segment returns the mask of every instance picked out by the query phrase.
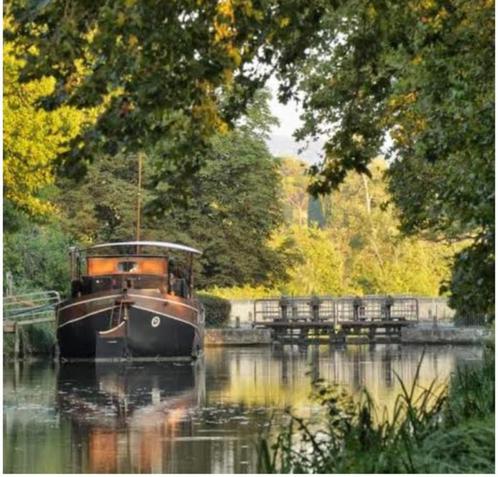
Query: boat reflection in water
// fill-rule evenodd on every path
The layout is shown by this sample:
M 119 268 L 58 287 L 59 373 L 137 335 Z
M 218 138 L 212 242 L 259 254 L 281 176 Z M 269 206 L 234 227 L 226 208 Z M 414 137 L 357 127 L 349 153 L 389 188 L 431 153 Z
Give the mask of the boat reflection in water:
M 61 366 L 58 375 L 58 407 L 62 415 L 70 419 L 72 430 L 72 467 L 91 473 L 135 472 L 140 473 L 163 472 L 168 462 L 170 446 L 164 444 L 179 434 L 188 435 L 192 420 L 188 417 L 202 402 L 205 388 L 203 363 L 131 363 L 127 364 L 107 363 L 81 363 Z

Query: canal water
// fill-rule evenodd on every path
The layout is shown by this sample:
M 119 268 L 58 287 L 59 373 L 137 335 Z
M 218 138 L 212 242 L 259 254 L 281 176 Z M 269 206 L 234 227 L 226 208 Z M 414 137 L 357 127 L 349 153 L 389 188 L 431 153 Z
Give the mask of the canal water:
M 310 398 L 312 383 L 318 377 L 344 386 L 354 394 L 366 387 L 379 404 L 391 408 L 400 389 L 396 376 L 411 384 L 423 351 L 423 347 L 390 345 L 334 347 L 324 346 L 299 347 L 288 345 L 280 347 L 210 348 L 202 360 L 195 363 L 100 364 L 57 365 L 45 362 L 4 364 L 3 445 L 4 473 L 238 473 L 255 472 L 257 468 L 257 441 L 262 432 L 267 432 L 271 417 L 272 429 L 285 419 L 284 409 L 290 406 L 295 414 L 317 418 L 322 410 Z M 420 372 L 420 386 L 427 386 L 435 379 L 443 383 L 457 366 L 480 361 L 483 353 L 480 347 L 434 346 L 426 349 Z

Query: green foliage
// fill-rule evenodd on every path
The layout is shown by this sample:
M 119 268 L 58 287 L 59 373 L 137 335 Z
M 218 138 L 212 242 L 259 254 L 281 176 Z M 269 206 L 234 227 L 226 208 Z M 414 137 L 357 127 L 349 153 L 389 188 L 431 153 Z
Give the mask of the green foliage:
M 417 473 L 457 474 L 473 474 L 478 473 L 493 474 L 495 468 L 494 463 L 495 455 L 493 442 L 495 438 L 493 419 L 489 416 L 486 420 L 475 422 L 466 422 L 450 429 L 441 429 L 434 432 L 422 442 L 420 448 L 413 456 L 413 467 Z
M 242 299 L 253 299 L 273 297 L 281 295 L 281 291 L 276 288 L 268 288 L 262 285 L 256 286 L 245 285 L 234 287 L 219 287 L 215 286 L 207 290 L 207 292 L 215 296 L 231 300 Z
M 268 246 L 267 241 L 272 231 L 281 223 L 282 215 L 279 197 L 279 185 L 278 162 L 272 157 L 263 141 L 247 131 L 236 130 L 228 134 L 213 139 L 213 156 L 200 171 L 193 182 L 193 193 L 186 206 L 180 206 L 164 211 L 161 221 L 169 224 L 168 231 L 172 240 L 185 241 L 184 236 L 204 251 L 200 261 L 203 270 L 198 282 L 200 287 L 219 286 L 232 286 L 247 283 L 254 285 L 271 282 L 277 276 L 284 273 L 282 254 Z M 162 184 L 160 189 L 156 189 L 157 201 L 165 204 L 171 191 Z
M 24 325 L 19 328 L 20 338 L 20 350 L 24 357 L 36 355 L 41 355 L 50 356 L 54 351 L 54 347 L 56 343 L 56 337 L 55 322 L 48 323 L 40 323 L 28 325 Z M 9 359 L 14 358 L 15 338 L 13 333 L 4 334 L 3 349 L 3 357 Z M 48 313 L 53 315 L 53 311 Z
M 495 282 L 495 275 L 494 270 L 495 260 L 494 241 L 483 240 L 474 243 L 457 254 L 449 286 L 452 292 L 449 302 L 451 306 L 457 310 L 457 318 L 480 317 L 486 322 L 494 321 L 494 293 L 489 286 Z
M 250 99 L 272 73 L 272 68 L 259 66 L 276 62 L 285 65 L 295 57 L 304 55 L 307 39 L 314 26 L 311 21 L 320 13 L 321 7 L 302 0 L 254 3 L 242 0 L 211 2 L 191 0 L 166 2 L 159 0 L 138 1 L 130 0 L 105 3 L 86 1 L 75 3 L 69 9 L 63 0 L 38 3 L 14 0 L 11 9 L 28 46 L 25 74 L 28 78 L 51 75 L 56 78 L 58 89 L 50 99 L 54 104 L 103 105 L 105 110 L 92 130 L 76 140 L 70 160 L 93 158 L 98 155 L 135 152 L 152 148 L 162 150 L 167 169 L 174 168 L 180 179 L 177 190 L 181 190 L 203 161 L 208 140 L 215 133 L 226 131 L 228 125 L 243 113 Z M 282 56 L 268 41 L 269 37 L 277 45 L 288 45 L 288 53 Z M 30 55 L 34 47 L 40 54 Z
M 42 324 L 28 325 L 25 328 L 25 334 L 24 338 L 27 342 L 26 351 L 32 355 L 51 355 L 54 351 L 54 346 L 56 343 L 56 332 L 54 323 L 40 323 Z
M 458 425 L 462 420 L 473 419 L 481 419 L 495 413 L 495 391 L 494 382 L 495 370 L 494 349 L 485 349 L 485 358 L 482 366 L 476 366 L 460 367 L 453 376 L 450 383 L 448 395 L 448 405 L 445 410 L 445 422 L 451 425 Z
M 52 355 L 54 351 L 54 347 L 56 343 L 56 332 L 54 323 L 42 323 L 38 324 L 28 325 L 22 327 L 22 342 L 21 346 L 26 355 L 34 356 L 37 355 Z
M 292 243 L 293 260 L 287 271 L 288 279 L 284 278 L 278 282 L 278 287 L 282 294 L 299 295 L 325 295 L 329 294 L 336 295 L 344 294 L 347 278 L 344 271 L 344 258 L 335 242 L 328 237 L 327 232 L 315 227 L 306 227 L 293 226 L 282 230 L 281 234 L 275 234 L 273 241 L 274 246 L 281 247 L 284 242 Z
M 56 91 L 55 78 L 48 76 L 43 76 L 27 83 L 20 83 L 20 77 L 25 61 L 22 57 L 25 45 L 17 37 L 15 41 L 6 42 L 3 49 L 4 79 L 4 112 L 3 175 L 4 197 L 19 209 L 36 217 L 42 216 L 55 212 L 50 202 L 40 195 L 44 188 L 54 183 L 58 156 L 68 150 L 70 141 L 79 134 L 90 119 L 89 111 L 68 106 L 57 107 L 47 111 L 41 108 L 39 102 Z M 7 17 L 5 21 L 7 31 L 16 32 L 11 18 Z
M 317 23 L 308 57 L 291 69 L 303 99 L 304 125 L 297 133 L 298 138 L 313 137 L 325 131 L 328 135 L 323 163 L 310 169 L 314 176 L 311 192 L 324 193 L 338 187 L 351 170 L 368 175 L 368 165 L 381 151 L 386 135 L 391 137 L 389 178 L 392 197 L 400 211 L 400 225 L 403 232 L 411 234 L 423 233 L 429 238 L 452 240 L 470 239 L 475 246 L 458 256 L 450 286 L 453 304 L 464 314 L 472 306 L 473 311 L 492 316 L 494 312 L 494 30 L 494 3 L 489 1 L 438 0 L 411 2 L 344 2 L 332 5 Z
M 144 160 L 142 202 L 144 206 L 141 228 L 141 239 L 162 240 L 190 244 L 203 250 L 203 254 L 196 263 L 197 287 L 268 284 L 285 274 L 285 245 L 278 251 L 267 244 L 272 231 L 282 223 L 279 163 L 270 153 L 262 137 L 274 121 L 268 110 L 268 92 L 261 91 L 236 129 L 228 133 L 214 136 L 211 140 L 210 154 L 197 174 L 184 189 L 184 200 L 180 200 L 175 191 L 178 178 L 174 173 L 158 183 L 155 179 L 157 169 L 163 168 L 162 157 L 156 152 Z M 93 242 L 131 239 L 135 235 L 137 192 L 137 156 L 102 156 L 88 167 L 87 175 L 82 179 L 59 179 L 60 194 L 57 203 L 64 209 L 63 229 L 72 233 L 82 242 Z
M 206 327 L 214 328 L 221 327 L 227 324 L 230 316 L 231 306 L 231 302 L 220 297 L 205 293 L 199 293 L 197 297 L 205 309 L 205 319 Z
M 63 232 L 56 221 L 44 224 L 33 224 L 25 216 L 23 222 L 15 232 L 9 233 L 4 233 L 4 272 L 10 271 L 13 275 L 15 289 L 19 291 L 54 290 L 64 293 L 68 292 L 69 282 L 69 261 L 67 255 L 68 247 L 74 243 L 71 236 Z
M 436 388 L 434 382 L 426 389 L 420 389 L 418 374 L 421 361 L 411 387 L 407 387 L 400 381 L 403 390 L 398 397 L 392 414 L 379 414 L 379 409 L 367 392 L 363 392 L 360 400 L 355 400 L 339 387 L 327 385 L 321 381 L 316 383 L 315 397 L 325 412 L 327 423 L 319 428 L 311 422 L 292 415 L 289 426 L 280 431 L 271 447 L 267 438 L 261 439 L 259 458 L 260 471 L 286 473 L 494 473 L 494 358 L 488 357 L 484 364 L 475 369 L 459 368 L 451 380 L 449 390 Z M 464 413 L 462 406 L 470 404 Z
M 212 292 L 228 298 L 260 298 L 285 294 L 297 295 L 322 294 L 326 295 L 377 294 L 409 294 L 429 296 L 438 296 L 441 284 L 449 280 L 452 254 L 462 248 L 461 244 L 448 245 L 443 242 L 434 242 L 421 238 L 407 237 L 399 232 L 399 213 L 394 205 L 389 203 L 390 197 L 385 177 L 387 163 L 378 157 L 369 168 L 370 177 L 352 172 L 348 174 L 339 189 L 319 199 L 323 227 L 306 226 L 307 180 L 303 165 L 295 159 L 285 158 L 281 164 L 283 201 L 287 219 L 285 224 L 272 234 L 271 243 L 274 248 L 286 250 L 286 275 L 269 286 L 253 287 L 215 288 Z
M 137 204 L 138 161 L 136 156 L 102 156 L 89 166 L 85 177 L 81 179 L 62 178 L 58 181 L 59 193 L 55 203 L 65 212 L 61 217 L 64 229 L 74 234 L 80 242 L 87 243 L 128 240 L 135 236 Z M 146 187 L 150 170 L 149 161 L 145 161 L 143 168 L 145 172 L 144 182 L 145 186 L 142 192 L 142 202 L 146 202 L 151 197 Z M 147 235 L 147 223 L 144 223 L 144 235 Z
M 384 175 L 387 167 L 385 161 L 378 159 L 369 167 L 370 178 L 353 173 L 348 174 L 342 186 L 331 194 L 320 199 L 323 221 L 322 228 L 305 226 L 299 213 L 289 214 L 287 224 L 274 233 L 271 242 L 274 247 L 282 247 L 285 242 L 289 251 L 287 261 L 287 277 L 277 281 L 271 289 L 281 294 L 308 295 L 313 293 L 338 295 L 359 294 L 409 294 L 437 296 L 441 282 L 450 278 L 450 258 L 457 247 L 404 236 L 399 233 L 399 221 L 395 207 L 387 204 L 390 198 Z M 306 179 L 303 169 L 298 162 L 286 157 L 282 167 L 284 191 L 284 204 L 297 203 L 294 199 L 302 194 L 306 198 Z M 267 290 L 247 290 L 248 296 L 268 296 Z M 227 288 L 222 296 L 233 296 Z M 232 292 L 240 297 L 240 290 L 236 289 Z
M 390 197 L 385 178 L 388 169 L 385 161 L 377 158 L 368 169 L 369 175 L 348 174 L 340 188 L 328 197 L 330 214 L 328 221 L 329 239 L 337 242 L 346 262 L 345 273 L 353 293 L 373 294 L 386 293 L 409 293 L 418 295 L 437 296 L 441 282 L 449 277 L 450 260 L 457 246 L 449 246 L 443 243 L 432 243 L 421 238 L 403 236 L 399 231 L 399 212 L 390 202 Z

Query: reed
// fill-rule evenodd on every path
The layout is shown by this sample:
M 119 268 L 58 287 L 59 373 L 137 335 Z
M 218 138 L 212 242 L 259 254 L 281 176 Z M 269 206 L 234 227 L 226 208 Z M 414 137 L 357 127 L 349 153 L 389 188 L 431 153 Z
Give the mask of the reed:
M 435 381 L 427 388 L 419 386 L 419 374 L 423 356 L 418 364 L 416 375 L 411 385 L 407 385 L 397 376 L 401 389 L 391 413 L 377 405 L 367 390 L 363 390 L 359 399 L 354 399 L 345 390 L 321 381 L 317 381 L 314 396 L 325 412 L 326 420 L 319 426 L 310 420 L 306 421 L 288 411 L 290 423 L 277 431 L 276 437 L 270 438 L 269 434 L 262 437 L 259 443 L 259 472 L 268 473 L 494 473 L 494 360 L 490 353 L 478 368 L 459 367 L 451 378 L 448 385 L 437 385 Z

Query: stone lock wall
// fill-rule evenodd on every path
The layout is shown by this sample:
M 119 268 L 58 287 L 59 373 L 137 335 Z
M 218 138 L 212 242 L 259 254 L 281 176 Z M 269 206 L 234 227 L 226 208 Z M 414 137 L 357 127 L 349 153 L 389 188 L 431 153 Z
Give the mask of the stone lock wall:
M 420 344 L 481 344 L 492 338 L 492 332 L 490 329 L 477 327 L 453 327 L 425 326 L 417 325 L 404 328 L 401 333 L 401 343 Z
M 271 331 L 267 329 L 229 328 L 217 328 L 215 329 L 206 329 L 204 342 L 205 346 L 213 346 L 248 345 L 262 345 L 271 344 Z

